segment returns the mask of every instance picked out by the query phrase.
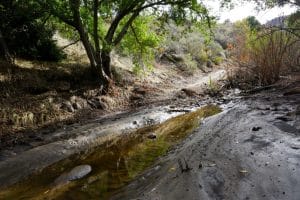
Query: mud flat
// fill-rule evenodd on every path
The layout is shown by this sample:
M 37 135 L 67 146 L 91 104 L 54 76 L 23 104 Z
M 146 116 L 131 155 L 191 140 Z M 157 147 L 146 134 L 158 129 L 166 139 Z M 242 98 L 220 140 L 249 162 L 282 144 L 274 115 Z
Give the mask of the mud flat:
M 282 93 L 269 91 L 247 97 L 228 110 L 216 116 L 204 120 L 202 125 L 195 131 L 193 135 L 180 144 L 177 148 L 158 163 L 160 169 L 149 169 L 138 178 L 120 191 L 113 199 L 184 199 L 263 199 L 282 199 L 295 200 L 300 199 L 300 111 L 300 93 L 287 96 Z

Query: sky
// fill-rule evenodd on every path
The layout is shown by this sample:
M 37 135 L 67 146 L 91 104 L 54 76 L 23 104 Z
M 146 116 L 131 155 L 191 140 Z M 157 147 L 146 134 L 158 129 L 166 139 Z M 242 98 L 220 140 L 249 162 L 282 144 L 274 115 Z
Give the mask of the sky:
M 263 24 L 272 19 L 281 16 L 288 15 L 298 10 L 294 7 L 293 7 L 286 5 L 283 7 L 276 7 L 271 9 L 263 10 L 258 12 L 255 8 L 256 6 L 254 3 L 250 2 L 245 3 L 242 5 L 236 5 L 233 10 L 223 8 L 222 10 L 219 5 L 219 1 L 206 1 L 207 6 L 210 8 L 212 14 L 215 16 L 219 17 L 219 22 L 221 23 L 228 19 L 232 22 L 238 21 L 243 19 L 249 16 L 254 16 Z

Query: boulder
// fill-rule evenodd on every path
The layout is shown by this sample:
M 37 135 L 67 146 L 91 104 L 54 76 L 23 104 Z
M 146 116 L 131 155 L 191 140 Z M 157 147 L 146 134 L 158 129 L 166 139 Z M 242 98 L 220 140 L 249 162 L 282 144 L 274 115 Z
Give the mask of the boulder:
M 73 168 L 73 169 L 68 172 L 64 173 L 57 178 L 55 179 L 54 184 L 55 186 L 59 185 L 63 185 L 69 183 L 67 182 L 83 178 L 84 177 L 92 171 L 92 169 L 90 165 L 80 165 Z

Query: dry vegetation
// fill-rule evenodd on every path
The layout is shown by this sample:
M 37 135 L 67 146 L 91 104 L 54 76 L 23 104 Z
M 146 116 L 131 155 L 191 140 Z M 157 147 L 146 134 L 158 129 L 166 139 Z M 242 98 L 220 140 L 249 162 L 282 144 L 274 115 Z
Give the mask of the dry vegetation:
M 87 119 L 98 112 L 98 116 L 104 110 L 110 110 L 119 109 L 125 106 L 129 97 L 127 93 L 116 86 L 112 88 L 108 95 L 103 96 L 99 90 L 99 85 L 91 73 L 89 67 L 85 65 L 75 64 L 53 63 L 47 63 L 43 62 L 33 63 L 18 60 L 18 65 L 12 65 L 2 62 L 0 64 L 0 87 L 1 91 L 0 98 L 0 141 L 11 143 L 17 142 L 19 138 L 23 136 L 24 131 L 31 132 L 39 128 L 47 126 L 54 127 L 58 127 L 64 124 L 73 123 L 81 120 L 85 118 Z M 101 109 L 94 113 L 90 113 L 90 109 L 101 108 Z
M 228 70 L 228 81 L 232 87 L 239 87 L 243 89 L 248 89 L 257 86 L 262 86 L 271 85 L 277 82 L 281 76 L 284 76 L 294 71 L 300 71 L 300 39 L 294 34 L 290 32 L 276 28 L 263 28 L 259 31 L 251 31 L 249 26 L 244 22 L 240 22 L 234 25 L 239 29 L 233 30 L 233 38 L 228 45 L 228 52 L 231 56 L 232 61 L 236 63 L 235 65 Z

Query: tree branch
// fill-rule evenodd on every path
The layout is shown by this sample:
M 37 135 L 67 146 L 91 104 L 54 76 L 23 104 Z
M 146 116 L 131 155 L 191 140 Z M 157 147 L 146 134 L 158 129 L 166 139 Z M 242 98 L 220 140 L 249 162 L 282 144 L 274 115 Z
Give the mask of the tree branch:
M 79 38 L 78 40 L 71 42 L 71 43 L 60 48 L 61 50 L 66 49 L 66 48 L 75 44 L 79 42 L 80 40 Z
M 112 43 L 114 35 L 116 31 L 118 26 L 122 19 L 130 13 L 134 8 L 135 7 L 140 5 L 141 7 L 141 1 L 135 0 L 137 1 L 132 1 L 130 5 L 129 3 L 129 6 L 123 9 L 118 12 L 115 18 L 112 22 L 110 27 L 105 37 L 105 41 L 110 44 Z M 143 1 L 142 3 L 144 3 Z
M 126 33 L 127 33 L 128 29 L 134 20 L 138 17 L 139 13 L 140 12 L 136 12 L 132 14 L 132 15 L 123 27 L 121 31 L 118 34 L 113 42 L 114 46 L 115 45 L 119 44 L 122 39 Z

